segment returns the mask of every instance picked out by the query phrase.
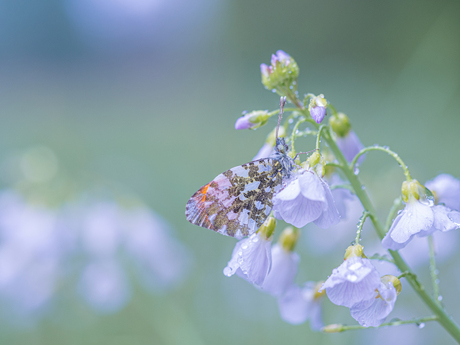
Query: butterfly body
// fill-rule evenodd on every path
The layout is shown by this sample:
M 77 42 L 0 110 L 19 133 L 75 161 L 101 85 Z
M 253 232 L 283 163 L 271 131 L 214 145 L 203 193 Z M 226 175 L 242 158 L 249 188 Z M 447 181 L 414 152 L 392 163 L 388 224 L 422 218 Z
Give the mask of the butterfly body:
M 273 154 L 266 158 L 257 160 L 232 168 L 217 176 L 213 181 L 202 187 L 191 197 L 186 206 L 186 218 L 192 223 L 215 231 L 228 236 L 239 238 L 250 235 L 260 227 L 271 212 L 273 205 L 272 200 L 274 195 L 282 189 L 283 183 L 289 176 L 295 165 L 293 161 L 287 154 L 287 146 L 282 138 L 278 138 Z

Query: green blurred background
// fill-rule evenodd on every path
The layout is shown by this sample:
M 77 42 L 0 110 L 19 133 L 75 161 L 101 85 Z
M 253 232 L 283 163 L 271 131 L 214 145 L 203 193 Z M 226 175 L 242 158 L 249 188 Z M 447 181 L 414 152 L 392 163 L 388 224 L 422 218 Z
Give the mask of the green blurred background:
M 221 273 L 230 257 L 235 241 L 187 223 L 183 212 L 188 198 L 201 186 L 226 169 L 250 161 L 264 141 L 268 130 L 234 131 L 234 122 L 243 110 L 276 109 L 279 97 L 265 90 L 260 82 L 259 63 L 269 63 L 271 54 L 280 48 L 294 57 L 300 67 L 299 92 L 321 93 L 349 118 L 364 145 L 381 144 L 396 150 L 410 167 L 413 176 L 423 182 L 442 171 L 460 177 L 459 147 L 460 143 L 460 5 L 459 1 L 343 1 L 117 0 L 1 0 L 0 5 L 0 160 L 7 160 L 11 153 L 41 144 L 54 150 L 63 172 L 78 182 L 114 181 L 135 193 L 176 228 L 177 237 L 188 246 L 195 259 L 187 280 L 177 290 L 154 296 L 137 289 L 131 303 L 122 312 L 107 316 L 83 314 L 85 319 L 65 318 L 66 310 L 25 329 L 0 325 L 1 344 L 336 344 L 349 343 L 378 344 L 396 341 L 405 344 L 454 343 L 436 323 L 420 329 L 413 325 L 397 328 L 327 335 L 310 332 L 308 324 L 292 326 L 281 321 L 275 300 L 236 277 L 228 278 Z M 402 176 L 396 164 L 381 153 L 369 154 L 360 173 L 383 216 L 399 192 Z M 345 248 L 353 238 L 353 228 L 348 242 L 326 255 L 311 254 L 306 236 L 297 249 L 302 259 L 298 282 L 324 279 L 341 260 Z M 440 266 L 441 291 L 452 315 L 460 320 L 460 303 L 456 297 L 460 281 L 455 256 Z M 390 318 L 420 317 L 429 314 L 403 280 L 403 291 Z M 347 309 L 324 301 L 326 323 L 354 323 Z M 313 149 L 312 141 L 305 141 L 301 150 Z M 417 268 L 426 280 L 427 265 Z M 10 187 L 6 178 L 1 186 Z

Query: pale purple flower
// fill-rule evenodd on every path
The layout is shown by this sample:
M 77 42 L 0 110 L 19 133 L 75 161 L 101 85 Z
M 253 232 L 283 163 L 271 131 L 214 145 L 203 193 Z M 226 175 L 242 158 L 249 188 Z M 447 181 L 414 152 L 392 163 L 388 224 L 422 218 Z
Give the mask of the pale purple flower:
M 292 251 L 285 250 L 278 242 L 272 247 L 271 251 L 272 261 L 271 268 L 263 284 L 262 289 L 274 296 L 279 296 L 285 293 L 288 288 L 293 284 L 296 273 L 297 275 L 298 266 L 300 259 L 298 254 Z
M 379 287 L 380 283 L 380 278 L 378 272 L 369 260 L 361 257 L 352 257 L 347 259 L 337 268 L 333 270 L 332 274 L 323 285 L 321 289 L 326 289 L 327 294 L 332 303 L 350 308 L 357 303 L 367 300 L 375 296 L 375 289 Z
M 340 221 L 340 217 L 336 207 L 328 184 L 314 172 L 310 170 L 301 170 L 289 183 L 283 190 L 276 194 L 273 200 L 273 210 L 275 218 L 281 219 L 299 228 L 303 227 L 308 223 L 313 222 L 322 229 L 336 224 Z
M 240 276 L 257 286 L 261 287 L 262 286 L 271 266 L 271 244 L 272 238 L 266 239 L 258 233 L 254 233 L 249 237 L 237 242 L 233 251 L 231 259 L 223 271 L 224 275 L 229 277 L 236 273 Z
M 362 301 L 354 305 L 350 309 L 351 315 L 361 326 L 368 327 L 377 327 L 381 325 L 392 310 L 396 301 L 397 295 L 396 290 L 391 281 L 386 283 L 380 283 L 378 289 L 370 299 Z
M 279 50 L 274 54 L 272 54 L 271 58 L 271 62 L 272 66 L 276 66 L 276 64 L 278 61 L 282 63 L 286 66 L 289 65 L 291 58 L 288 54 L 281 50 Z
M 311 329 L 316 331 L 321 329 L 323 327 L 321 307 L 321 296 L 315 297 L 317 295 L 315 283 L 308 281 L 303 288 L 301 288 L 293 283 L 284 294 L 278 298 L 278 305 L 281 317 L 284 321 L 295 325 L 304 323 L 309 319 Z
M 264 63 L 263 62 L 260 66 L 260 69 L 263 76 L 268 77 L 273 71 L 273 70 L 272 66 L 268 66 Z
M 460 180 L 455 178 L 451 175 L 447 174 L 441 174 L 436 177 L 430 181 L 426 182 L 426 187 L 430 190 L 435 193 L 437 203 L 443 203 L 448 207 L 455 210 L 460 210 Z
M 257 160 L 269 157 L 274 151 L 274 146 L 268 143 L 265 143 L 254 157 L 253 160 Z
M 351 162 L 356 155 L 358 153 L 365 147 L 361 142 L 358 137 L 352 129 L 343 137 L 337 136 L 336 141 L 337 145 L 340 149 L 348 162 Z M 366 155 L 361 155 L 358 160 L 358 164 L 362 163 Z
M 235 124 L 235 129 L 238 130 L 248 129 L 253 127 L 257 124 L 255 124 L 251 122 L 249 117 L 245 115 L 239 118 L 238 118 Z
M 321 123 L 324 118 L 326 114 L 326 108 L 321 106 L 318 106 L 311 109 L 310 113 L 312 117 L 315 121 L 317 124 Z
M 342 221 L 347 218 L 347 210 L 354 207 L 354 201 L 356 201 L 360 204 L 358 199 L 349 189 L 345 188 L 335 188 L 331 190 L 334 201 Z M 334 174 L 326 180 L 331 187 L 335 185 L 341 185 L 348 184 L 342 180 L 338 174 Z M 362 207 L 360 207 L 361 211 L 362 214 Z M 356 217 L 351 217 L 355 220 Z
M 382 245 L 385 249 L 398 250 L 404 248 L 412 239 L 416 235 L 420 237 L 424 237 L 429 235 L 438 230 L 443 232 L 457 229 L 459 226 L 455 219 L 460 220 L 460 213 L 450 209 L 442 205 L 435 205 L 427 200 L 426 202 L 422 202 L 411 196 L 405 207 L 394 220 L 390 229 L 382 241 Z
M 78 285 L 79 291 L 82 296 L 86 301 L 95 311 L 103 313 L 113 313 L 122 309 L 129 301 L 131 297 L 131 290 L 126 277 L 123 271 L 116 262 L 113 261 L 91 262 L 84 270 L 82 274 Z

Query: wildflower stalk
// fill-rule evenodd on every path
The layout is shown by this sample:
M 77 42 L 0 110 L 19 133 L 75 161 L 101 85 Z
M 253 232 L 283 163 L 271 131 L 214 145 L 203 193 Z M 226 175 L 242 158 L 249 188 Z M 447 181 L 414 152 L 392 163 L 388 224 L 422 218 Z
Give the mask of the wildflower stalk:
M 426 322 L 434 321 L 438 321 L 438 317 L 435 315 L 422 318 L 409 320 L 401 320 L 384 323 L 377 327 L 372 327 L 373 328 L 379 328 L 393 326 L 398 326 L 406 324 L 416 324 L 420 325 L 420 326 Z M 326 333 L 335 333 L 347 331 L 352 330 L 369 329 L 370 327 L 368 327 L 357 325 L 352 325 L 332 324 L 334 325 L 329 325 L 322 328 L 322 331 Z
M 399 197 L 395 199 L 387 217 L 385 224 L 385 230 L 387 231 L 389 230 L 394 219 L 397 213 L 397 212 L 402 205 L 402 199 L 403 198 Z
M 432 282 L 433 290 L 433 294 L 436 301 L 440 304 L 439 295 L 439 290 L 437 273 L 435 257 L 435 251 L 433 239 L 432 235 L 431 235 L 429 236 L 428 237 L 429 248 L 430 260 L 430 273 Z
M 366 219 L 370 215 L 369 212 L 365 211 L 364 210 L 363 214 L 360 219 L 357 228 L 357 232 L 355 242 L 355 244 L 359 244 L 360 239 L 361 235 L 361 233 L 364 223 Z
M 376 210 L 369 197 L 365 189 L 362 188 L 362 185 L 358 177 L 354 172 L 354 167 L 359 157 L 363 154 L 370 151 L 375 150 L 383 151 L 393 156 L 403 168 L 406 179 L 412 180 L 406 166 L 396 153 L 388 149 L 381 147 L 371 147 L 361 150 L 355 157 L 353 161 L 349 164 L 333 138 L 328 127 L 324 130 L 323 137 L 336 158 L 342 170 L 349 181 L 364 208 L 369 214 L 369 216 L 380 239 L 383 239 L 386 233 L 386 229 L 377 216 Z M 395 264 L 401 272 L 407 272 L 406 279 L 415 291 L 427 306 L 435 314 L 436 319 L 447 332 L 460 344 L 460 328 L 446 312 L 443 307 L 428 294 L 424 287 L 418 280 L 412 270 L 406 263 L 401 256 L 398 251 L 388 250 Z M 298 107 L 300 111 L 308 118 L 310 116 L 308 110 L 304 108 L 301 102 L 292 93 L 287 93 L 286 95 L 290 101 Z M 318 130 L 319 125 L 312 123 Z
M 367 147 L 363 149 L 355 156 L 350 164 L 350 167 L 354 167 L 356 164 L 360 156 L 370 151 L 381 151 L 385 152 L 394 158 L 399 164 L 403 170 L 405 176 L 407 181 L 410 182 L 412 179 L 410 175 L 409 171 L 406 165 L 403 161 L 399 156 L 398 154 L 385 147 L 377 146 L 370 146 L 372 147 Z

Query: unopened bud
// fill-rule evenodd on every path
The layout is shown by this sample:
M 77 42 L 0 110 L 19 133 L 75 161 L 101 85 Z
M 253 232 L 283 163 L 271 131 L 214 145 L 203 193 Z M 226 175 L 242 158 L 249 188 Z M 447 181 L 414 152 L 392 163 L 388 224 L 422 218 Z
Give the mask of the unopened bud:
M 416 180 L 414 178 L 414 180 L 407 182 L 409 181 L 404 181 L 402 185 L 401 191 L 402 199 L 406 204 L 410 198 L 411 197 L 415 198 L 416 200 L 420 200 L 421 198 L 425 199 L 426 197 L 426 188 L 422 185 Z
M 235 129 L 239 130 L 244 129 L 255 129 L 260 127 L 266 124 L 268 120 L 269 116 L 267 111 L 262 111 L 258 110 L 260 111 L 254 111 L 245 114 L 236 121 L 235 125 Z
M 274 217 L 270 216 L 269 216 L 258 230 L 257 232 L 266 239 L 268 240 L 273 235 L 276 225 L 276 220 Z
M 290 227 L 286 227 L 288 228 L 284 229 L 280 236 L 278 241 L 282 248 L 287 251 L 289 252 L 293 251 L 298 240 L 300 235 L 300 233 L 297 228 Z
M 324 296 L 326 294 L 326 290 L 324 289 L 322 289 L 322 287 L 324 283 L 324 281 L 321 281 L 317 283 L 314 288 L 315 294 L 314 292 L 313 299 L 316 300 L 317 300 Z
M 343 113 L 338 113 L 337 115 L 333 116 L 329 119 L 329 123 L 332 129 L 338 137 L 343 137 L 347 136 L 351 128 L 351 125 L 347 116 Z
M 311 116 L 315 121 L 317 124 L 321 123 L 324 118 L 326 114 L 327 100 L 325 99 L 323 94 L 318 95 L 320 96 L 314 97 L 310 100 L 309 109 L 309 111 Z
M 261 67 L 262 84 L 268 89 L 272 90 L 281 87 L 292 89 L 296 87 L 296 81 L 299 74 L 299 69 L 294 59 L 283 51 L 279 50 L 271 56 L 271 65 L 261 64 L 260 69 Z

